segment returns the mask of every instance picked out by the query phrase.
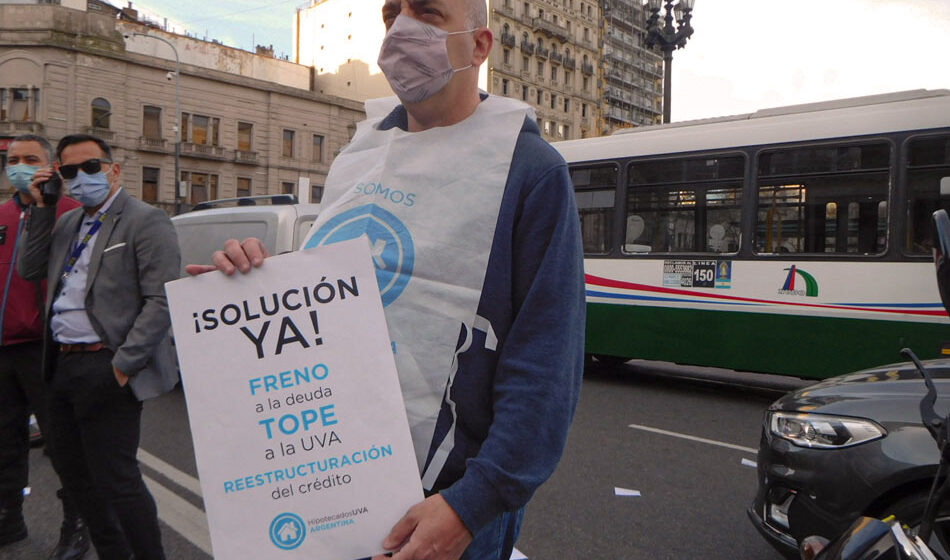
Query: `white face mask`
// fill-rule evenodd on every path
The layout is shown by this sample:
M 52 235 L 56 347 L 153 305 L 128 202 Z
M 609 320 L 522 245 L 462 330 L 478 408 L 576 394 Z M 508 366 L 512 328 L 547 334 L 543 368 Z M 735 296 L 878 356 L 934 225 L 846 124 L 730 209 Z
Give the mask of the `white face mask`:
M 449 32 L 403 14 L 399 14 L 385 36 L 377 62 L 397 96 L 405 103 L 417 103 L 432 97 L 446 86 L 456 72 L 472 68 L 473 64 L 457 69 L 453 68 L 449 59 L 446 43 L 448 36 L 474 32 L 475 28 L 465 31 Z

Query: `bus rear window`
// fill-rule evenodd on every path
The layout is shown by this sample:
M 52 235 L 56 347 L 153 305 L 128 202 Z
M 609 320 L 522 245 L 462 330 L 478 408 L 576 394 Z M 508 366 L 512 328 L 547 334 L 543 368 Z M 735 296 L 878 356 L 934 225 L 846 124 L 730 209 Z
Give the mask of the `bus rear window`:
M 800 253 L 881 254 L 887 249 L 887 207 L 889 191 L 889 145 L 885 143 L 812 147 L 764 151 L 758 158 L 758 207 L 753 249 L 758 253 Z
M 912 139 L 908 145 L 908 161 L 907 182 L 908 190 L 906 214 L 907 231 L 905 249 L 909 254 L 929 254 L 933 246 L 931 218 L 934 211 L 942 208 L 950 212 L 950 135 Z
M 611 236 L 617 186 L 618 166 L 611 164 L 592 167 L 571 168 L 571 173 L 581 225 L 584 252 L 589 255 L 606 254 L 612 250 Z

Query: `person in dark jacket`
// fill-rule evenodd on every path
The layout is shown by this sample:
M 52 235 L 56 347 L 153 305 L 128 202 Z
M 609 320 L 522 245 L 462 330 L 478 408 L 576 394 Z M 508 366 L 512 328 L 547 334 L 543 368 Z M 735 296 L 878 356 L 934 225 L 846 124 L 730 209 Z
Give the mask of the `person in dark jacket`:
M 27 528 L 22 515 L 23 491 L 28 482 L 29 414 L 33 411 L 42 432 L 48 431 L 42 361 L 43 317 L 46 282 L 25 281 L 15 270 L 18 241 L 35 202 L 29 190 L 35 171 L 51 164 L 53 149 L 45 138 L 35 135 L 22 135 L 15 138 L 9 147 L 6 175 L 15 190 L 12 198 L 0 206 L 0 284 L 2 291 L 0 298 L 0 353 L 0 547 L 27 538 Z M 51 557 L 55 560 L 75 560 L 84 556 L 90 545 L 88 532 L 71 501 L 64 498 L 64 517 L 59 544 Z M 57 206 L 57 216 L 80 205 L 77 201 L 64 197 Z

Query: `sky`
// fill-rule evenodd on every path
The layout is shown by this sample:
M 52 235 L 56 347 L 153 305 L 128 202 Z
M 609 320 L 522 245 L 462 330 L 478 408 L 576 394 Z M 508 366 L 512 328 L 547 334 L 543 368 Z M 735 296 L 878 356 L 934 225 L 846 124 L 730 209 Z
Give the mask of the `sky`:
M 676 121 L 753 112 L 758 109 L 905 90 L 950 88 L 950 0 L 696 0 L 692 23 L 694 34 L 686 46 L 673 54 L 671 118 Z M 252 50 L 255 44 L 273 45 L 277 54 L 293 57 L 292 46 L 294 19 L 297 7 L 308 3 L 304 0 L 142 0 L 133 2 L 134 7 L 202 38 L 215 39 L 227 45 Z

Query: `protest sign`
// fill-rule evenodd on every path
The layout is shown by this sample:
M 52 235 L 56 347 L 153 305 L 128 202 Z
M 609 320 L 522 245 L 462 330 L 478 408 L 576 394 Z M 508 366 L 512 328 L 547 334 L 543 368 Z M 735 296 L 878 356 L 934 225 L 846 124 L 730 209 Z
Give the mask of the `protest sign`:
M 351 560 L 383 552 L 381 542 L 407 509 L 424 498 L 368 242 L 363 238 L 270 258 L 258 269 L 231 277 L 215 272 L 171 282 L 166 287 L 205 506 L 215 559 L 292 559 Z

